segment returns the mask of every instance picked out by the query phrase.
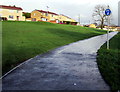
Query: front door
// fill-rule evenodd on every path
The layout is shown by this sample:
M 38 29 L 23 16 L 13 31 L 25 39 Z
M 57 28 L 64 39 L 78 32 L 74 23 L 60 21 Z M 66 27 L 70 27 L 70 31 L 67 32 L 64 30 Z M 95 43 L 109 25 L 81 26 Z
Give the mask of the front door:
M 17 21 L 19 21 L 19 16 L 17 16 Z
M 32 21 L 36 21 L 36 18 L 32 18 Z

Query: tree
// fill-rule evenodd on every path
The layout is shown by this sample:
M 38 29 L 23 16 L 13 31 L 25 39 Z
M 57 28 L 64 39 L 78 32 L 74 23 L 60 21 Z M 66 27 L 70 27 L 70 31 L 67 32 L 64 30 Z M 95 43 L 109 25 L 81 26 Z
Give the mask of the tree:
M 31 17 L 31 13 L 25 13 L 24 11 L 23 16 L 27 17 L 25 18 L 30 18 Z
M 108 20 L 106 14 L 105 16 L 105 11 L 107 8 L 107 6 L 103 5 L 99 5 L 95 6 L 95 8 L 92 16 L 93 16 L 94 21 L 96 22 L 100 22 L 100 26 L 102 30 L 103 29 L 105 21 L 106 23 L 107 21 Z M 109 6 L 108 7 L 109 9 Z

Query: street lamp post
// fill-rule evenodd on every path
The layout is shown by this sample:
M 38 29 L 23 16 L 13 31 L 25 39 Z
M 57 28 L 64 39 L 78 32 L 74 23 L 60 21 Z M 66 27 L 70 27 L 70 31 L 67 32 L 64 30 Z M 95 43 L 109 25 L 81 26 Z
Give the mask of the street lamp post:
M 79 24 L 80 26 L 80 13 L 78 17 Z

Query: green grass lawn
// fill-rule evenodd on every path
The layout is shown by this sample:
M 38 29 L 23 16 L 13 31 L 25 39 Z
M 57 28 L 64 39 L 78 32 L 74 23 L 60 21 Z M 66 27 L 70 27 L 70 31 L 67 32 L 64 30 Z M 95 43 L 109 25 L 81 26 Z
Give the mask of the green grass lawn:
M 98 50 L 98 55 L 97 60 L 99 68 L 101 72 L 101 73 L 106 81 L 110 86 L 113 91 L 120 90 L 120 33 L 114 37 L 110 40 L 110 50 L 108 50 L 106 49 L 106 45 L 105 43 L 99 51 Z
M 93 36 L 100 35 L 105 33 L 105 31 L 97 29 L 81 27 L 79 26 L 67 25 L 55 24 L 44 22 L 26 22 L 4 21 L 3 23 L 2 21 L 3 33 L 3 43 L 2 41 L 3 49 L 3 64 L 2 62 L 3 68 L 3 74 L 11 69 L 17 65 L 22 62 L 39 54 L 47 52 L 55 48 L 80 40 L 88 38 Z

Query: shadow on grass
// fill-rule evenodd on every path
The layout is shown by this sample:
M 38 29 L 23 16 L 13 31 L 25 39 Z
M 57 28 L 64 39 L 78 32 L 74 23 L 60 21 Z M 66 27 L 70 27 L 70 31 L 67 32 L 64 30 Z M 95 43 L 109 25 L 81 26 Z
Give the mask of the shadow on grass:
M 77 31 L 71 31 L 69 30 L 74 30 L 74 27 L 76 28 L 76 26 L 72 26 L 73 28 L 73 29 L 69 28 L 69 26 L 67 30 L 66 25 L 65 26 L 63 24 L 63 27 L 66 27 L 64 28 L 58 27 L 59 28 L 49 27 L 45 28 L 45 33 L 47 33 L 46 35 L 42 37 L 46 39 L 42 40 L 44 41 L 40 40 L 41 42 L 40 44 L 39 41 L 35 42 L 30 41 L 30 44 L 24 43 L 26 45 L 22 45 L 22 43 L 20 43 L 18 44 L 22 46 L 19 46 L 15 44 L 17 43 L 13 44 L 11 43 L 13 42 L 7 43 L 6 47 L 2 46 L 6 49 L 4 50 L 3 51 L 3 74 L 11 69 L 22 62 L 39 54 L 44 53 L 50 50 L 61 46 L 66 45 L 70 43 L 85 39 L 98 35 L 100 35 L 104 33 L 104 31 L 102 32 L 98 30 L 97 32 L 94 28 L 93 31 L 88 29 L 89 28 L 84 29 L 86 28 L 78 27 L 78 28 Z M 42 38 L 40 38 L 40 35 L 39 35 L 35 35 L 39 37 L 38 38 L 32 41 L 35 41 Z M 78 31 L 78 29 L 79 29 L 81 30 Z M 47 34 L 51 34 L 49 35 L 48 36 Z M 27 37 L 29 38 L 28 34 Z M 27 38 L 27 40 L 26 43 L 28 40 Z M 39 22 L 38 24 L 40 24 Z M 91 32 L 88 32 L 89 31 Z M 25 36 L 26 38 L 26 35 Z
M 65 38 L 63 37 L 68 38 L 70 38 L 67 40 L 72 39 L 76 41 L 85 39 L 95 36 L 105 34 L 105 31 L 95 30 L 95 28 L 92 32 L 91 29 L 89 33 L 88 31 L 90 30 L 81 30 L 83 29 L 78 30 L 81 32 L 76 31 L 78 32 L 74 31 L 69 31 L 62 29 L 55 28 L 57 29 L 53 28 L 47 28 L 48 32 L 58 36 L 61 37 Z

